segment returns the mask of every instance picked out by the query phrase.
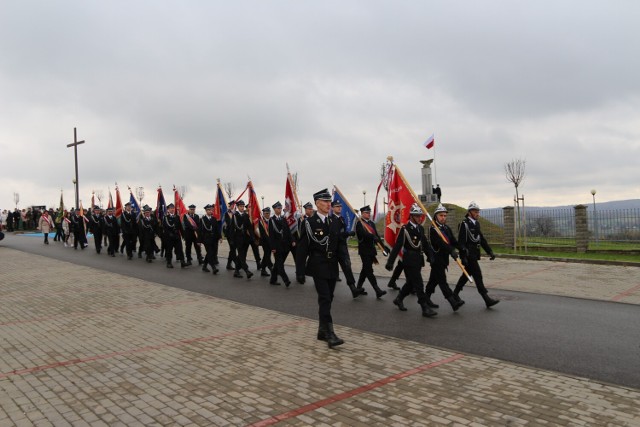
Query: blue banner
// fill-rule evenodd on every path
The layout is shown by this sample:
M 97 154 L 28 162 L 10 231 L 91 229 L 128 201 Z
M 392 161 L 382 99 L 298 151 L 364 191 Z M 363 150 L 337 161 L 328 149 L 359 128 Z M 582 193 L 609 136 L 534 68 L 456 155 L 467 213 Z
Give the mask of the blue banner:
M 357 217 L 355 212 L 342 193 L 334 186 L 333 201 L 338 201 L 341 203 L 342 207 L 341 215 L 344 219 L 346 226 L 347 231 L 354 231 L 357 220 Z
M 224 195 L 223 190 L 220 184 L 218 184 L 217 189 L 215 205 L 214 210 L 214 216 L 218 217 L 219 216 L 218 220 L 219 228 L 219 232 L 222 233 L 223 225 L 226 218 L 226 214 L 228 210 L 227 203 Z
M 136 218 L 139 218 L 141 211 L 140 207 L 138 203 L 134 197 L 132 193 L 130 193 L 130 198 L 129 203 L 131 204 L 132 208 L 132 210 L 135 214 Z

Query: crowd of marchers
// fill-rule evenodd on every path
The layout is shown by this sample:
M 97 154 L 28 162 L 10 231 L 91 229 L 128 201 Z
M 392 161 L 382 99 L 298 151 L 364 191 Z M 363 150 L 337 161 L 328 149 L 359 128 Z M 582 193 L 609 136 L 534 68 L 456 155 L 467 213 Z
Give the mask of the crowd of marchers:
M 368 295 L 365 284 L 369 283 L 378 300 L 388 293 L 379 286 L 373 267 L 378 261 L 379 250 L 388 255 L 371 216 L 371 207 L 363 206 L 354 228 L 347 229 L 340 202 L 332 200 L 327 189 L 314 194 L 315 207 L 309 202 L 304 205 L 304 215 L 297 219 L 297 227 L 290 227 L 285 218 L 282 205 L 279 201 L 264 209 L 256 227 L 252 225 L 243 200 L 230 202 L 226 214 L 218 221 L 211 205 L 204 206 L 205 214 L 201 216 L 195 213 L 196 206 L 191 205 L 185 215 L 177 215 L 173 204 L 168 205 L 161 216 L 146 205 L 138 213 L 134 212 L 130 203 L 126 203 L 120 216 L 116 218 L 114 208 L 100 209 L 97 205 L 90 210 L 73 209 L 61 211 L 47 210 L 32 212 L 28 216 L 17 210 L 10 216 L 3 216 L 3 223 L 8 231 L 36 229 L 44 234 L 44 244 L 49 244 L 49 233 L 55 233 L 52 241 L 61 242 L 66 247 L 83 250 L 89 247 L 88 237 L 92 237 L 95 252 L 100 255 L 105 249 L 108 256 L 114 257 L 119 253 L 131 260 L 137 257 L 151 264 L 159 257 L 168 268 L 174 268 L 174 260 L 183 268 L 188 268 L 196 262 L 203 272 L 219 273 L 218 247 L 226 240 L 229 250 L 225 269 L 233 271 L 233 277 L 250 279 L 254 275 L 247 262 L 247 254 L 251 248 L 259 274 L 268 278 L 271 285 L 289 287 L 292 282 L 285 268 L 285 261 L 291 253 L 295 264 L 295 280 L 302 285 L 307 275 L 313 277 L 318 297 L 320 323 L 317 337 L 332 348 L 343 343 L 335 334 L 330 313 L 336 282 L 342 281 L 339 275 L 340 268 L 353 298 Z M 500 301 L 490 297 L 484 284 L 479 262 L 482 248 L 493 261 L 495 255 L 481 232 L 479 219 L 480 207 L 472 201 L 456 235 L 447 223 L 447 209 L 440 203 L 435 211 L 433 220 L 425 230 L 425 215 L 420 206 L 413 204 L 407 223 L 402 225 L 395 243 L 389 254 L 384 267 L 393 273 L 386 287 L 399 291 L 392 303 L 402 311 L 407 311 L 403 301 L 411 294 L 415 294 L 423 316 L 434 317 L 438 306 L 430 298 L 438 286 L 454 312 L 465 304 L 459 295 L 471 277 L 487 307 L 493 306 Z M 461 276 L 452 291 L 446 280 L 450 258 L 461 261 L 466 270 Z M 362 267 L 357 281 L 352 270 L 347 241 L 355 236 Z M 430 271 L 426 285 L 423 280 L 423 270 L 428 264 Z M 401 289 L 396 283 L 404 271 L 406 281 Z

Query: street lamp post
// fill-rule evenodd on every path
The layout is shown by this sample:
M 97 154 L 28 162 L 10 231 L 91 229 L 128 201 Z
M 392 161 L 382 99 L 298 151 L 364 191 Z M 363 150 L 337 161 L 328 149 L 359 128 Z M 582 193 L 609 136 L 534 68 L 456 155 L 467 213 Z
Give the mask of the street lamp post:
M 265 208 L 264 201 L 264 196 L 261 196 L 262 206 L 263 210 Z
M 593 199 L 593 206 L 594 224 L 594 228 L 595 240 L 597 246 L 599 242 L 598 231 L 598 225 L 596 207 L 596 202 L 595 200 L 596 190 L 592 188 L 591 192 Z
M 16 210 L 20 199 L 19 193 L 15 192 L 14 191 L 13 195 L 16 208 Z

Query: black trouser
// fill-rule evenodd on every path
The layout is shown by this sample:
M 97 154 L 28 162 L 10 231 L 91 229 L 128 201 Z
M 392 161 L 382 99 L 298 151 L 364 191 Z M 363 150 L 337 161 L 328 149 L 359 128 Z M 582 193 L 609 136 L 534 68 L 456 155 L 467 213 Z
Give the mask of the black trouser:
M 216 242 L 214 236 L 205 234 L 203 238 L 203 245 L 205 249 L 205 254 L 203 268 L 208 266 L 206 265 L 210 265 L 215 268 L 215 259 L 217 255 L 217 251 Z
M 237 247 L 236 255 L 234 260 L 235 266 L 235 272 L 238 273 L 241 269 L 245 271 L 249 270 L 248 266 L 246 262 L 246 258 L 249 246 L 248 242 Z
M 261 259 L 260 255 L 259 246 L 254 240 L 250 242 L 250 243 L 257 266 L 258 269 L 261 268 Z
M 350 258 L 346 244 L 343 247 L 341 244 L 338 248 L 337 254 L 339 265 L 342 270 L 348 285 L 355 284 L 355 278 L 352 271 Z
M 270 272 L 271 271 L 273 270 L 274 265 L 271 259 L 271 248 L 267 245 L 262 245 L 263 250 L 263 254 L 261 263 L 260 268 L 263 271 L 268 268 Z
M 202 259 L 201 249 L 199 244 L 193 235 L 188 237 L 185 237 L 185 250 L 186 260 L 190 263 L 192 259 L 191 252 L 192 245 L 194 247 L 196 255 L 198 260 Z
M 174 236 L 165 236 L 165 239 L 163 240 L 164 244 L 165 257 L 167 264 L 171 263 L 173 253 L 175 250 L 176 260 L 184 262 L 184 256 L 182 244 L 182 240 L 178 234 Z
M 447 283 L 446 272 L 447 266 L 437 263 L 432 264 L 430 276 L 425 291 L 428 296 L 435 292 L 435 287 L 439 286 L 445 298 L 450 298 L 453 294 Z
M 468 259 L 465 267 L 469 275 L 473 278 L 478 292 L 482 295 L 487 294 L 488 292 L 484 284 L 483 279 L 482 272 L 480 268 L 479 263 L 477 259 Z M 456 288 L 460 292 L 464 286 L 469 280 L 463 272 L 457 283 Z
M 143 250 L 146 255 L 146 260 L 152 260 L 154 252 L 155 246 L 155 238 L 152 234 L 148 236 L 140 236 L 140 254 Z
M 418 266 L 411 266 L 403 265 L 406 281 L 399 292 L 398 297 L 401 301 L 403 299 L 412 292 L 415 292 L 418 298 L 418 305 L 423 306 L 426 302 L 427 296 L 425 293 L 421 271 L 422 267 Z
M 62 228 L 62 226 L 58 224 L 56 226 L 56 233 L 54 237 L 54 241 L 58 241 L 63 240 L 63 236 L 64 236 Z
M 271 273 L 270 282 L 276 284 L 278 275 L 282 278 L 285 283 L 289 283 L 290 281 L 286 272 L 284 265 L 284 263 L 288 254 L 288 251 L 284 251 L 284 252 L 276 250 L 275 255 L 275 262 Z
M 132 257 L 135 250 L 136 239 L 136 235 L 132 233 L 124 233 L 122 234 L 123 240 L 123 244 L 126 250 L 127 254 L 128 257 Z
M 331 309 L 336 283 L 336 278 L 330 279 L 326 279 L 313 276 L 314 284 L 318 295 L 319 317 L 320 323 L 332 323 Z
M 237 263 L 236 259 L 237 257 L 237 251 L 236 246 L 229 241 L 228 240 L 229 246 L 229 253 L 228 257 L 227 268 L 228 268 L 232 267 L 232 262 L 234 265 L 234 267 Z
M 95 231 L 93 232 L 95 248 L 97 253 L 101 253 L 100 252 L 102 248 L 102 231 Z
M 358 283 L 358 287 L 362 287 L 366 279 L 368 279 L 374 289 L 378 290 L 377 280 L 374 274 L 373 265 L 376 256 L 366 255 L 360 255 L 362 263 L 362 268 L 359 277 Z
M 82 249 L 83 248 L 88 245 L 87 244 L 87 240 L 86 235 L 83 230 L 74 229 L 74 248 L 78 248 L 77 247 L 79 243 Z
M 108 253 L 111 255 L 116 255 L 114 254 L 118 251 L 119 245 L 119 234 L 115 232 L 109 232 L 107 233 L 108 241 Z
M 394 283 L 397 281 L 404 270 L 404 265 L 402 260 L 399 260 L 397 264 L 392 273 L 389 283 Z
M 44 243 L 47 243 L 48 245 L 48 239 L 49 233 L 47 232 L 43 232 L 44 236 Z

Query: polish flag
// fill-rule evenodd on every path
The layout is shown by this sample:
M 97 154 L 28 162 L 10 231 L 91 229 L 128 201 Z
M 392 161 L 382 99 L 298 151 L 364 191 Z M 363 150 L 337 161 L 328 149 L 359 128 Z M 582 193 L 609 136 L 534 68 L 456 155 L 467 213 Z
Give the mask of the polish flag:
M 430 149 L 434 147 L 435 142 L 434 138 L 434 134 L 433 134 L 422 144 L 428 149 Z

